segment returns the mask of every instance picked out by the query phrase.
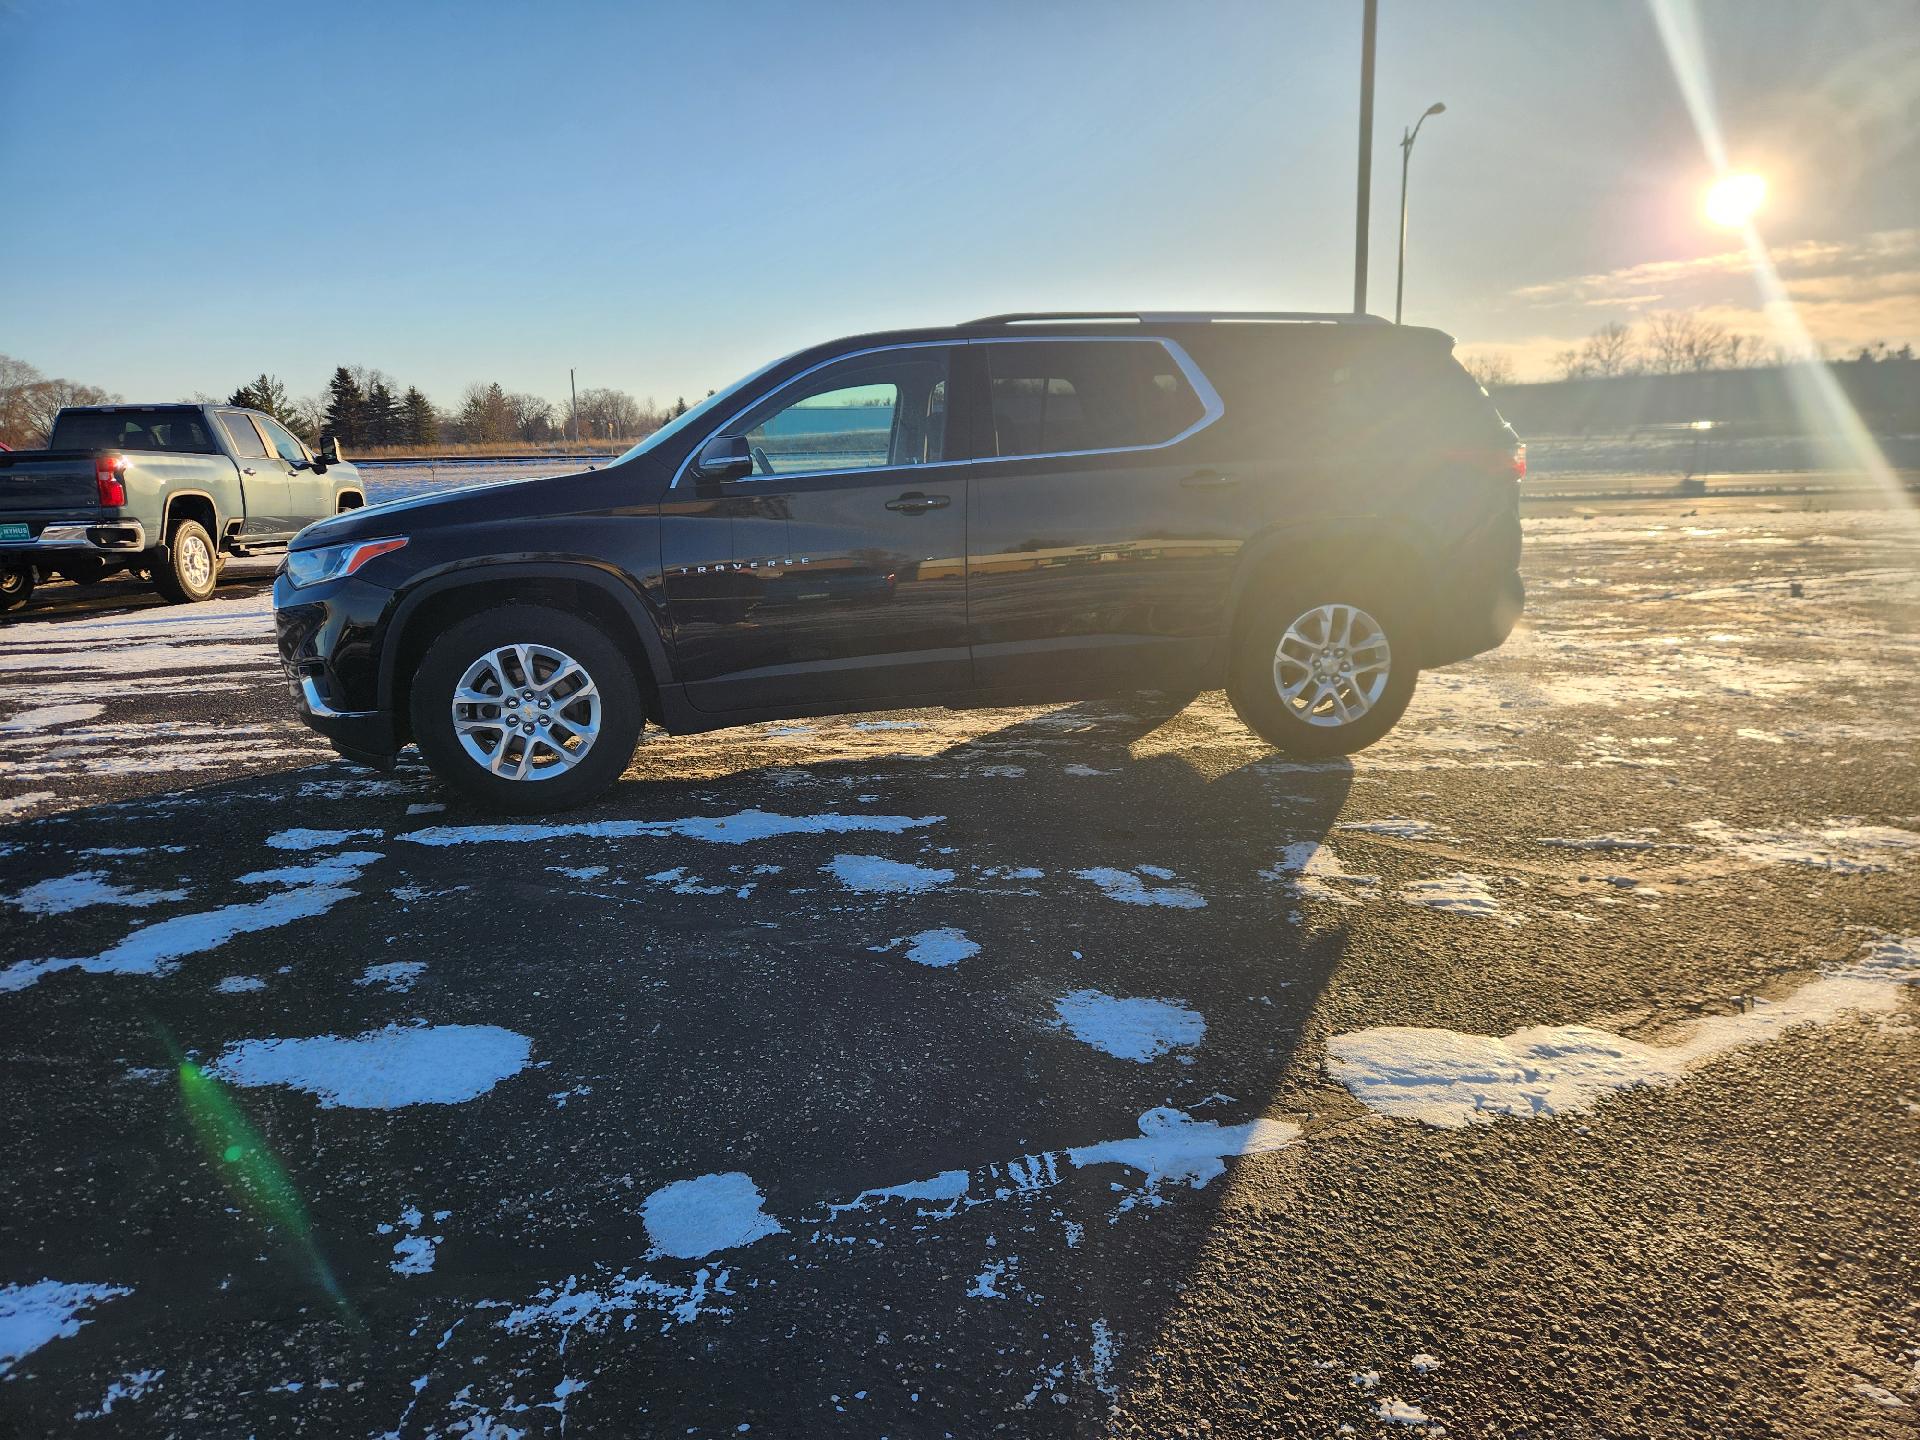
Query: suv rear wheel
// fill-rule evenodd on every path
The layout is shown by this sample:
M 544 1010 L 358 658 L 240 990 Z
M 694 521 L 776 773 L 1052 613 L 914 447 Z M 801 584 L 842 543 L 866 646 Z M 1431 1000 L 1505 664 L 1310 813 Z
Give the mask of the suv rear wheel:
M 540 605 L 508 604 L 477 614 L 450 627 L 432 642 L 412 680 L 410 708 L 414 739 L 437 776 L 485 808 L 520 814 L 547 812 L 584 803 L 611 788 L 630 762 L 644 723 L 640 688 L 626 657 L 597 627 L 575 616 Z
M 1310 759 L 1350 753 L 1374 743 L 1393 727 L 1410 701 L 1418 675 L 1416 638 L 1407 617 L 1407 607 L 1382 583 L 1331 579 L 1284 583 L 1255 598 L 1242 627 L 1229 678 L 1228 695 L 1242 721 L 1281 751 Z

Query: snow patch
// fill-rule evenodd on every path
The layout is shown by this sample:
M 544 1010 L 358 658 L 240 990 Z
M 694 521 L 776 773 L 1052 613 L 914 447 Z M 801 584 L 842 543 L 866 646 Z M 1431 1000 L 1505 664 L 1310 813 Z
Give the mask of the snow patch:
M 1920 833 L 1887 826 L 1844 824 L 1774 830 L 1736 830 L 1715 819 L 1694 822 L 1688 827 L 1705 841 L 1722 847 L 1741 857 L 1762 864 L 1789 864 L 1851 874 L 1882 872 L 1891 869 L 1894 859 L 1920 849 Z
M 711 1174 L 672 1183 L 655 1191 L 642 1203 L 641 1214 L 655 1252 L 681 1259 L 700 1259 L 715 1252 L 744 1246 L 785 1229 L 775 1218 L 765 1213 L 763 1197 L 748 1174 L 736 1171 Z
M 1342 830 L 1410 839 L 1425 839 L 1442 837 L 1447 833 L 1442 827 L 1425 820 L 1391 818 L 1377 821 L 1340 822 L 1336 827 Z
M 1382 1027 L 1336 1036 L 1328 1042 L 1327 1072 L 1369 1108 L 1392 1117 L 1453 1129 L 1509 1116 L 1531 1118 L 1586 1112 L 1611 1093 L 1638 1087 L 1675 1085 L 1705 1063 L 1737 1050 L 1775 1040 L 1796 1027 L 1830 1023 L 1849 1013 L 1884 1013 L 1899 1006 L 1899 984 L 1920 982 L 1920 938 L 1884 938 L 1865 945 L 1866 959 L 1853 967 L 1815 980 L 1777 1001 L 1755 1001 L 1745 1012 L 1701 1019 L 1681 1040 L 1650 1044 L 1584 1025 L 1527 1027 L 1500 1038 L 1415 1027 Z
M 1056 1027 L 1064 1028 L 1078 1040 L 1115 1057 L 1144 1063 L 1172 1050 L 1198 1046 L 1205 1036 L 1204 1016 L 1173 1000 L 1146 998 L 1117 998 L 1094 989 L 1081 989 L 1055 1000 Z
M 919 893 L 946 885 L 956 877 L 951 869 L 924 867 L 874 856 L 841 854 L 821 869 L 832 874 L 848 889 L 860 893 Z
M 322 1108 L 389 1109 L 419 1104 L 452 1104 L 474 1099 L 527 1066 L 532 1044 L 526 1036 L 496 1026 L 455 1024 L 404 1028 L 394 1025 L 352 1037 L 330 1036 L 246 1040 L 228 1047 L 210 1069 L 215 1075 L 244 1086 L 286 1085 L 317 1096 Z
M 1171 873 L 1158 867 L 1140 866 L 1134 872 L 1104 867 L 1075 871 L 1076 876 L 1100 886 L 1110 899 L 1127 904 L 1192 909 L 1205 907 L 1206 900 L 1194 890 L 1176 885 L 1153 885 L 1146 877 L 1164 880 L 1172 878 Z
M 162 902 L 183 899 L 188 892 L 182 889 L 139 890 L 110 883 L 104 870 L 87 870 L 33 884 L 7 898 L 9 903 L 32 914 L 50 915 L 67 913 L 94 905 L 113 905 L 141 908 Z
M 20 712 L 0 724 L 0 735 L 26 734 L 39 732 L 60 725 L 94 719 L 104 712 L 105 705 L 96 703 L 84 704 L 67 704 L 34 708 Z
M 262 991 L 267 988 L 267 980 L 258 976 L 237 974 L 224 977 L 213 985 L 214 992 L 224 994 L 236 994 Z
M 1348 872 L 1328 844 L 1312 840 L 1286 844 L 1276 865 L 1261 872 L 1261 878 L 1282 883 L 1295 898 L 1355 907 L 1367 896 L 1363 893 L 1378 884 L 1379 876 Z
M 1146 1181 L 1149 1203 L 1157 1203 L 1157 1188 L 1168 1181 L 1186 1182 L 1193 1189 L 1203 1188 L 1225 1171 L 1225 1157 L 1279 1150 L 1300 1140 L 1300 1127 L 1288 1122 L 1259 1119 L 1239 1125 L 1224 1125 L 1210 1121 L 1199 1121 L 1173 1107 L 1157 1107 L 1139 1116 L 1140 1137 L 1112 1140 L 1068 1149 L 1067 1156 L 1077 1168 L 1116 1163 L 1140 1171 Z M 1120 1207 L 1130 1208 L 1131 1198 Z
M 91 1306 L 132 1293 L 131 1288 L 104 1284 L 64 1283 L 45 1278 L 35 1283 L 0 1286 L 0 1377 L 10 1373 L 14 1363 L 53 1340 L 73 1337 L 88 1320 L 81 1318 L 81 1312 Z
M 265 844 L 270 848 L 282 850 L 305 851 L 343 845 L 360 838 L 379 839 L 383 833 L 379 828 L 355 829 L 313 829 L 296 827 L 280 831 L 266 839 Z
M 380 985 L 393 992 L 404 993 L 411 990 L 426 968 L 423 962 L 399 961 L 369 965 L 353 983 L 358 986 Z
M 1521 917 L 1504 912 L 1499 901 L 1488 888 L 1488 877 L 1466 872 L 1457 872 L 1451 875 L 1430 880 L 1411 882 L 1401 889 L 1398 898 L 1411 905 L 1481 918 L 1492 918 L 1510 926 L 1522 923 Z
M 920 964 L 935 968 L 950 967 L 979 953 L 981 946 L 957 928 L 947 927 L 920 932 L 916 935 L 898 938 L 869 948 L 877 953 L 889 953 L 903 945 L 907 946 L 906 958 Z

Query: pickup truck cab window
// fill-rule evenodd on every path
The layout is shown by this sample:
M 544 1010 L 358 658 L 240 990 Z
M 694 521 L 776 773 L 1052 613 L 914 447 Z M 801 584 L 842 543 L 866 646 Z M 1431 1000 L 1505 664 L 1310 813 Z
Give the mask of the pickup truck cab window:
M 311 458 L 299 440 L 269 417 L 259 416 L 256 421 L 279 456 L 291 466 L 302 466 L 308 464 Z
M 218 419 L 236 456 L 242 458 L 265 458 L 268 453 L 267 447 L 254 426 L 250 416 L 236 412 L 219 412 Z
M 1156 447 L 1185 435 L 1205 419 L 1209 409 L 1168 347 L 1153 341 L 1102 340 L 1009 342 L 986 344 L 995 453 L 1002 457 L 1075 454 Z
M 725 426 L 723 433 L 745 435 L 754 461 L 753 479 L 801 474 L 814 475 L 938 462 L 944 455 L 950 347 L 933 346 L 890 349 L 851 356 L 806 373 Z

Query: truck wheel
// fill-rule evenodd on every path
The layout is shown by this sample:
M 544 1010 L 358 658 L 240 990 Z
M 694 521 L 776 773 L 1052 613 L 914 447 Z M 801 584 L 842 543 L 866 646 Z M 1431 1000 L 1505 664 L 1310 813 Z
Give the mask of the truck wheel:
M 32 565 L 23 563 L 10 563 L 0 566 L 0 613 L 13 611 L 25 606 L 35 587 L 35 574 Z
M 1418 645 L 1407 607 L 1384 583 L 1332 578 L 1284 582 L 1254 597 L 1242 622 L 1229 676 L 1228 696 L 1241 720 L 1260 737 L 1284 752 L 1305 758 L 1321 758 L 1358 751 L 1383 737 L 1400 718 L 1411 698 L 1418 675 Z
M 215 545 L 205 528 L 196 520 L 182 519 L 173 526 L 166 549 L 152 568 L 153 588 L 171 603 L 191 603 L 205 600 L 213 594 L 219 575 L 219 562 Z
M 509 603 L 454 624 L 433 641 L 412 679 L 410 706 L 413 736 L 439 778 L 484 808 L 518 814 L 553 812 L 592 800 L 613 786 L 630 762 L 644 723 L 640 687 L 625 655 L 599 628 L 582 618 L 543 606 Z

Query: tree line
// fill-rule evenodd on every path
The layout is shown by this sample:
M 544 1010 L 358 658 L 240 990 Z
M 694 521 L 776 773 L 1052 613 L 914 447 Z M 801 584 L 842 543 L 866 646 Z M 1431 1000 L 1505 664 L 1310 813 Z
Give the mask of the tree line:
M 1613 321 L 1593 332 L 1584 342 L 1557 352 L 1553 358 L 1554 379 L 1565 381 L 1635 375 L 1672 375 L 1743 369 L 1813 362 L 1868 364 L 1914 358 L 1911 344 L 1891 350 L 1884 341 L 1862 346 L 1838 360 L 1823 353 L 1798 354 L 1779 344 L 1768 346 L 1755 336 L 1734 331 L 1697 310 L 1651 312 L 1635 326 Z M 1476 381 L 1488 389 L 1517 383 L 1512 358 L 1496 353 L 1463 358 L 1462 362 Z
M 452 409 L 437 406 L 418 386 L 403 386 L 380 369 L 342 365 L 335 370 L 323 395 L 295 398 L 278 377 L 264 372 L 222 397 L 198 393 L 179 398 L 192 403 L 225 403 L 258 409 L 270 415 L 311 444 L 331 435 L 350 451 L 384 447 L 426 447 L 444 444 L 550 444 L 566 440 L 632 442 L 688 409 L 684 397 L 665 407 L 612 388 L 590 388 L 579 392 L 577 405 L 508 390 L 495 381 L 470 384 Z M 47 376 L 25 361 L 0 353 L 0 443 L 15 449 L 45 447 L 57 412 L 65 406 L 120 403 L 123 397 L 97 386 Z

